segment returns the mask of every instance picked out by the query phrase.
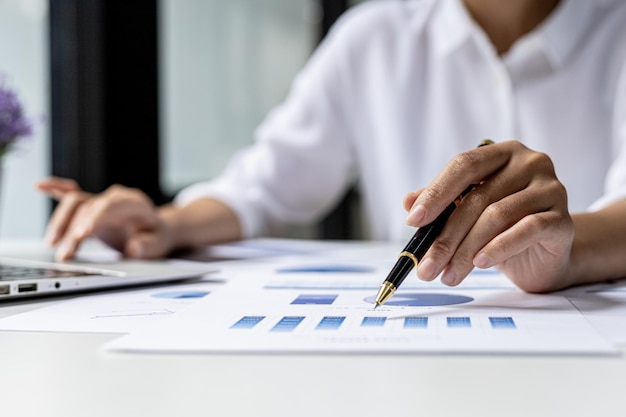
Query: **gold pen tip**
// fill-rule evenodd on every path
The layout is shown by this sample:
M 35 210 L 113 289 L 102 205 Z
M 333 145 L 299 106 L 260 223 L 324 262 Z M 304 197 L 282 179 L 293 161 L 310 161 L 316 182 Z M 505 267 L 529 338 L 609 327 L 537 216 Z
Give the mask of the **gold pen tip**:
M 380 304 L 377 302 L 375 302 L 374 305 L 373 310 L 375 310 Z

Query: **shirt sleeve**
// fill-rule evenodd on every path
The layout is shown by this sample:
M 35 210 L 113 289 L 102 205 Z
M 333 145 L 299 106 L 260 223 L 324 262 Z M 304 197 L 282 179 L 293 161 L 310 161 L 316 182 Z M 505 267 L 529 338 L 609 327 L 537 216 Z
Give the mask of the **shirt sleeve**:
M 315 52 L 305 67 L 296 78 L 285 102 L 271 112 L 256 131 L 255 144 L 236 153 L 223 173 L 214 180 L 193 185 L 180 192 L 175 199 L 175 204 L 184 205 L 198 198 L 209 197 L 220 200 L 233 209 L 241 222 L 244 238 L 274 233 L 284 224 L 309 222 L 319 217 L 334 206 L 354 179 L 354 157 L 349 138 L 350 131 L 343 113 L 348 99 L 342 92 L 344 85 L 337 63 L 345 51 L 340 28 L 334 28 Z
M 605 188 L 603 196 L 597 200 L 590 206 L 590 210 L 598 210 L 611 204 L 616 201 L 626 198 L 626 63 L 624 61 L 617 86 L 617 92 L 615 96 L 614 116 L 613 141 L 612 151 L 615 156 L 607 175 L 605 182 Z

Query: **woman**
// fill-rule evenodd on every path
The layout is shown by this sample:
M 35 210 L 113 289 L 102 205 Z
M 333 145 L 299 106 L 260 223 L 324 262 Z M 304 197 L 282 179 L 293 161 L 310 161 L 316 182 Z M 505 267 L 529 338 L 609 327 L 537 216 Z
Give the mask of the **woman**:
M 142 192 L 117 185 L 98 195 L 83 193 L 73 181 L 53 178 L 39 183 L 39 188 L 61 202 L 48 225 L 47 242 L 58 246 L 58 259 L 69 259 L 86 236 L 97 236 L 130 257 L 160 257 L 179 247 L 192 247 L 275 232 L 284 222 L 309 222 L 331 208 L 348 185 L 358 177 L 371 236 L 376 239 L 405 240 L 415 228 L 431 222 L 468 184 L 479 184 L 452 215 L 442 233 L 419 264 L 418 277 L 430 281 L 442 273 L 442 282 L 457 286 L 473 268 L 497 267 L 525 291 L 540 292 L 626 275 L 623 253 L 626 243 L 626 57 L 625 3 L 615 0 L 592 2 L 584 0 L 418 0 L 372 2 L 351 10 L 337 24 L 298 77 L 287 100 L 269 115 L 257 132 L 256 145 L 237 154 L 219 179 L 190 187 L 177 197 L 175 204 L 156 208 Z M 497 140 L 495 145 L 472 149 L 483 137 Z M 404 201 L 405 214 L 398 201 L 409 191 Z

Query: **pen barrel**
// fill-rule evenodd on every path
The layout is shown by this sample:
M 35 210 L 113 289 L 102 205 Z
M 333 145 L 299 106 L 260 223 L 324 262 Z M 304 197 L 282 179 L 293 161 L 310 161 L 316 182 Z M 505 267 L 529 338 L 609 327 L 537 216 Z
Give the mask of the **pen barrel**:
M 404 249 L 405 252 L 411 253 L 416 256 L 418 263 L 422 259 L 427 251 L 440 233 L 444 227 L 448 219 L 457 206 L 458 202 L 454 202 L 449 204 L 439 216 L 430 224 L 420 227 L 415 233 Z
M 400 286 L 407 276 L 415 266 L 414 262 L 411 258 L 401 255 L 389 273 L 384 282 L 388 282 L 394 286 L 394 291 Z
M 377 305 L 383 304 L 387 298 L 391 297 L 413 268 L 416 267 L 443 229 L 449 217 L 465 196 L 475 188 L 477 184 L 470 184 L 456 199 L 454 202 L 450 203 L 436 219 L 431 223 L 421 227 L 417 230 L 400 255 L 396 263 L 381 286 L 375 301 Z M 487 139 L 481 142 L 479 147 L 491 144 L 494 142 Z
M 399 287 L 411 271 L 423 257 L 443 228 L 447 220 L 456 207 L 457 202 L 453 202 L 431 223 L 419 228 L 405 247 L 399 258 L 389 273 L 385 281 L 389 282 L 397 288 Z
M 470 193 L 475 188 L 477 184 L 470 184 L 453 202 L 449 204 L 437 218 L 431 223 L 419 228 L 405 247 L 403 251 L 415 255 L 418 263 L 422 259 L 429 248 L 443 229 L 449 217 L 466 195 Z M 486 139 L 480 142 L 478 147 L 482 147 L 488 145 L 493 144 L 493 141 Z

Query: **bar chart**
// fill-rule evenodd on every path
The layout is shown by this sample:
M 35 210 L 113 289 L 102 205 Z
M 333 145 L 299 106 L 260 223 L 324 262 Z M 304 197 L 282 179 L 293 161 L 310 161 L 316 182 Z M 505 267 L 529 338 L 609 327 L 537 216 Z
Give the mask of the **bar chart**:
M 269 353 L 467 354 L 592 354 L 612 355 L 616 349 L 595 331 L 565 297 L 556 295 L 534 295 L 508 289 L 488 289 L 399 291 L 384 305 L 374 309 L 371 290 L 353 289 L 276 289 L 239 287 L 231 290 L 216 291 L 211 297 L 174 316 L 160 327 L 160 331 L 134 334 L 111 344 L 113 350 L 151 351 Z

